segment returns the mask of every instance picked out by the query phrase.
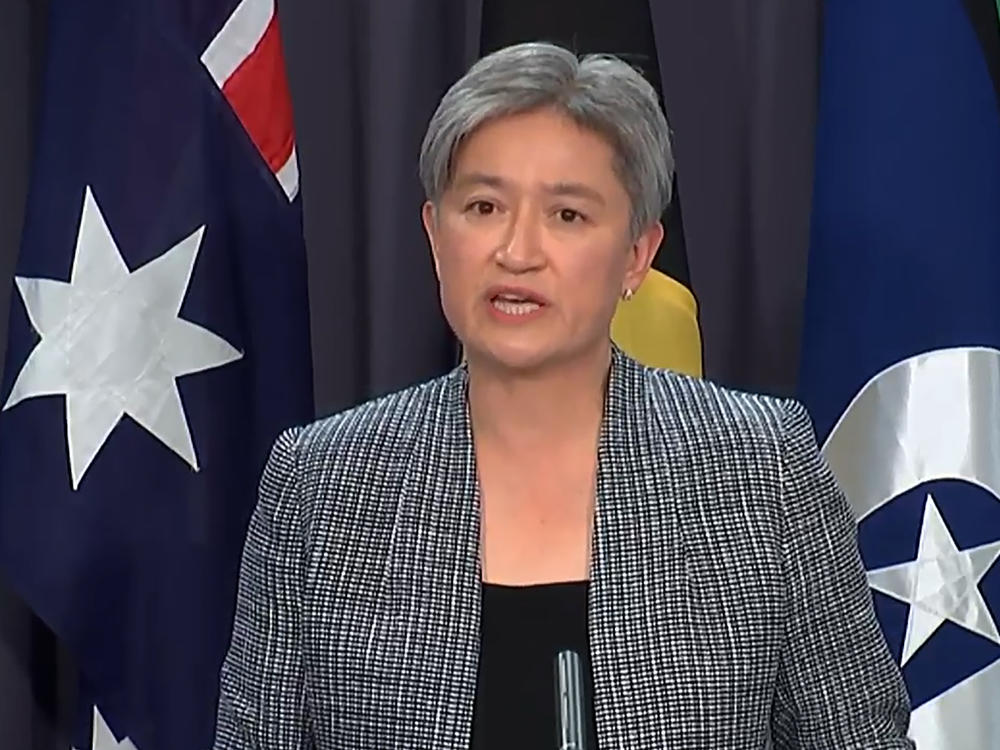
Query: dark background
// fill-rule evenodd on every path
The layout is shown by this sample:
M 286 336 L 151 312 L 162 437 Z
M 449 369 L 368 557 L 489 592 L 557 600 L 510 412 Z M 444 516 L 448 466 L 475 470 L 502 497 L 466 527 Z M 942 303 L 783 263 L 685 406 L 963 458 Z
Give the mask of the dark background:
M 706 376 L 736 387 L 785 394 L 794 393 L 808 237 L 820 0 L 721 0 L 697 4 L 686 0 L 553 0 L 543 3 L 519 0 L 285 0 L 279 7 L 296 122 L 308 251 L 317 414 L 327 413 L 440 373 L 455 363 L 456 346 L 440 314 L 432 269 L 420 224 L 416 158 L 425 125 L 444 90 L 479 53 L 525 39 L 550 39 L 579 50 L 619 53 L 644 70 L 660 91 L 675 135 L 680 202 L 672 207 L 668 241 L 656 265 L 691 286 L 699 302 Z M 0 356 L 4 351 L 13 274 L 30 171 L 33 120 L 44 63 L 47 0 L 0 0 Z M 54 639 L 0 583 L 0 741 L 5 749 L 65 750 L 69 744 L 59 731 L 72 700 L 73 667 Z

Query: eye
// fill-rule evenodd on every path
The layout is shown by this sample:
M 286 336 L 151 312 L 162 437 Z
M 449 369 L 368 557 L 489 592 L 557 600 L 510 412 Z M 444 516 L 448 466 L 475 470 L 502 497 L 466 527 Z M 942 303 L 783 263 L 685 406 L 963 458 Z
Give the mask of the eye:
M 585 219 L 584 215 L 574 209 L 564 208 L 559 210 L 558 214 L 561 221 L 565 223 L 579 223 Z
M 470 211 L 477 215 L 486 216 L 493 214 L 497 208 L 495 204 L 487 200 L 480 199 L 471 202 L 466 207 L 466 211 Z

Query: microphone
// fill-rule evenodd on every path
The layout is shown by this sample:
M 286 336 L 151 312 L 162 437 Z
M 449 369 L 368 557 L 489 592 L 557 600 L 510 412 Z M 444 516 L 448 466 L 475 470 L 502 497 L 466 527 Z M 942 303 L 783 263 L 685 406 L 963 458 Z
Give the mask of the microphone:
M 585 721 L 587 708 L 584 698 L 584 691 L 581 656 L 574 650 L 565 650 L 558 653 L 555 659 L 556 711 L 557 750 L 587 750 L 586 735 L 587 722 Z

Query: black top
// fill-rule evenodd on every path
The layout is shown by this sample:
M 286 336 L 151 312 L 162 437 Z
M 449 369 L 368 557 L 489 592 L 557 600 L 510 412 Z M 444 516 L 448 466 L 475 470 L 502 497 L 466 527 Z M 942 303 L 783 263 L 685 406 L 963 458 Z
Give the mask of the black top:
M 483 584 L 479 675 L 471 745 L 474 750 L 551 750 L 557 747 L 557 730 L 555 656 L 564 649 L 575 650 L 581 657 L 583 665 L 585 716 L 588 722 L 587 750 L 595 750 L 596 744 L 592 700 L 593 691 L 587 622 L 587 581 L 525 586 Z

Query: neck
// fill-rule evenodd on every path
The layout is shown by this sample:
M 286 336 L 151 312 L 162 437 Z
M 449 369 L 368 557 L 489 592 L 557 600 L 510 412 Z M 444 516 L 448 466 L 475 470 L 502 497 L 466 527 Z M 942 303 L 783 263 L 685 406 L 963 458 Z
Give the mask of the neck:
M 468 365 L 470 415 L 477 442 L 484 442 L 505 453 L 544 455 L 557 447 L 582 441 L 595 441 L 603 415 L 605 391 L 611 357 L 611 348 L 609 342 L 592 353 L 552 366 L 528 372 L 511 371 L 470 356 Z

